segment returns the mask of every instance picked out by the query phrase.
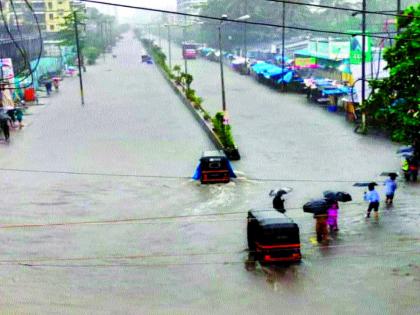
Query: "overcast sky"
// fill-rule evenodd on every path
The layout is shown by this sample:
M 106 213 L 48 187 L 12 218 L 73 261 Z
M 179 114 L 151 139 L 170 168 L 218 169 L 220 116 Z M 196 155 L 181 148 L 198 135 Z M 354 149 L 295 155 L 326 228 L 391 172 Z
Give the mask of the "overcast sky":
M 176 0 L 98 0 L 102 2 L 116 3 L 120 4 L 134 6 L 145 7 L 157 9 L 163 9 L 176 11 Z M 118 8 L 118 16 L 120 20 L 132 17 L 134 13 L 138 13 L 143 12 L 147 14 L 145 11 L 142 11 L 130 9 Z M 115 14 L 115 6 L 98 5 L 88 4 L 88 6 L 93 6 L 97 8 L 102 12 L 106 14 L 113 15 Z
M 99 0 L 102 2 L 116 3 L 126 5 L 145 7 L 162 9 L 166 9 L 175 10 L 176 8 L 176 0 Z M 103 5 L 93 5 L 99 8 L 103 8 L 105 6 Z

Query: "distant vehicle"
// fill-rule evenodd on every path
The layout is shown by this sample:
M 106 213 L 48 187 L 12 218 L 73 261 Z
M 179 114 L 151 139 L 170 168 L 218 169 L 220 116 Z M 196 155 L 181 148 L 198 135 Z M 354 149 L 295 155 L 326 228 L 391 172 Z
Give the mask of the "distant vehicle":
M 182 50 L 183 58 L 186 59 L 196 59 L 197 57 L 199 45 L 194 43 L 183 43 L 182 46 Z
M 148 63 L 152 61 L 152 59 L 149 55 L 145 54 L 141 56 L 141 59 L 142 63 Z
M 301 261 L 299 227 L 293 220 L 284 214 L 274 210 L 250 210 L 248 214 L 247 235 L 248 245 L 250 253 L 254 253 L 255 260 L 265 263 L 291 263 Z

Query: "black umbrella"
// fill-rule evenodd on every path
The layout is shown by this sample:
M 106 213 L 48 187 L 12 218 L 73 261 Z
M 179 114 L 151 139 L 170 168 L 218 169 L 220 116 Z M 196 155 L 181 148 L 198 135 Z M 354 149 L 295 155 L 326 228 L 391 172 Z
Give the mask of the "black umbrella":
M 379 185 L 375 182 L 358 182 L 352 185 L 355 187 L 367 187 L 371 184 L 373 184 L 373 186 L 377 186 Z
M 311 213 L 317 215 L 322 214 L 326 214 L 328 209 L 331 205 L 331 200 L 324 198 L 320 199 L 318 199 L 312 200 L 303 205 L 303 210 L 304 212 Z
M 284 201 L 286 201 L 281 197 L 291 191 L 292 191 L 292 189 L 288 187 L 287 187 L 276 190 L 271 190 L 269 194 L 269 196 L 274 197 L 273 200 L 273 208 L 282 213 L 285 213 Z
M 273 197 L 277 196 L 281 196 L 280 197 L 286 194 L 287 194 L 293 190 L 292 188 L 288 187 L 283 187 L 283 188 L 275 190 L 271 190 L 269 194 L 269 196 Z
M 396 178 L 397 177 L 399 176 L 398 173 L 394 172 L 383 172 L 379 175 L 382 176 L 387 176 L 391 177 L 391 176 Z
M 337 191 L 324 191 L 324 197 L 329 200 L 336 202 L 347 202 L 352 201 L 352 198 L 350 194 L 345 192 Z

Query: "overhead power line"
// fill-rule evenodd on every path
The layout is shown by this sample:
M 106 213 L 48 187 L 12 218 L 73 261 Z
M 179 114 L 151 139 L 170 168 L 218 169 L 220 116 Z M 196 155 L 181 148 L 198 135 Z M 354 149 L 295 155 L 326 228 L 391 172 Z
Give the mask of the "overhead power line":
M 86 176 L 90 176 L 94 177 L 98 176 L 107 177 L 129 177 L 143 179 L 173 179 L 190 180 L 193 178 L 190 176 L 160 175 L 132 174 L 115 173 L 93 172 L 79 172 L 73 171 L 51 170 L 22 169 L 12 168 L 0 168 L 0 171 L 6 172 L 29 173 L 39 173 L 65 175 Z M 330 179 L 302 178 L 298 179 L 286 178 L 273 178 L 251 177 L 243 177 L 238 180 L 244 179 L 245 180 L 263 182 L 296 182 L 325 183 L 347 183 L 366 182 L 370 182 L 373 180 L 347 179 Z
M 363 14 L 363 13 L 367 14 L 382 15 L 396 17 L 402 17 L 419 18 L 419 16 L 409 16 L 404 14 L 392 13 L 392 11 L 377 11 L 363 10 L 343 7 L 339 7 L 319 4 L 313 4 L 283 0 L 265 0 L 263 1 L 272 2 L 290 4 L 290 5 L 305 6 L 320 8 L 324 9 L 328 9 L 344 11 L 355 12 Z
M 50 264 L 23 262 L 0 263 L 0 266 L 14 266 L 50 268 L 123 268 L 154 267 L 167 267 L 203 265 L 229 265 L 244 264 L 248 262 L 244 260 L 226 260 L 222 261 L 212 261 L 190 262 L 162 262 L 133 264 L 131 263 L 120 263 L 116 264 L 111 263 L 107 264 L 106 263 L 98 264 Z M 409 255 L 411 256 L 420 254 L 420 252 L 413 250 L 402 251 L 400 250 L 394 250 L 387 253 L 361 254 L 341 255 L 334 255 L 319 257 L 315 257 L 309 261 L 320 260 L 342 260 L 346 258 L 366 258 L 387 257 Z
M 246 215 L 249 211 L 245 210 L 246 211 L 237 211 L 225 212 L 209 213 L 195 214 L 177 215 L 135 218 L 115 219 L 82 221 L 47 223 L 28 223 L 0 224 L 0 230 L 11 230 L 45 228 L 55 228 L 77 226 L 111 225 L 130 224 L 139 224 L 143 225 L 158 224 L 166 224 L 180 222 L 184 222 L 181 220 L 190 219 L 194 219 L 193 223 L 212 223 L 242 221 L 247 220 Z M 360 206 L 366 204 L 366 202 L 354 202 L 346 204 L 346 207 L 353 206 Z M 302 207 L 287 207 L 286 211 L 295 210 L 302 210 Z M 273 209 L 269 209 L 265 210 L 254 210 L 260 212 L 269 212 L 276 211 Z M 237 216 L 240 215 L 244 217 L 222 218 L 220 217 Z M 410 207 L 403 207 L 398 210 L 411 209 Z
M 106 5 L 124 8 L 142 10 L 152 12 L 183 16 L 195 18 L 207 19 L 212 20 L 235 23 L 250 25 L 271 27 L 288 29 L 312 32 L 340 35 L 351 36 L 360 36 L 364 35 L 367 37 L 383 39 L 395 39 L 397 38 L 385 36 L 373 35 L 369 33 L 352 33 L 336 31 L 317 29 L 302 27 L 281 25 L 272 23 L 260 22 L 243 21 L 229 18 L 223 19 L 220 17 L 208 16 L 199 14 L 195 14 L 180 12 L 169 10 L 158 9 L 140 6 L 126 5 L 115 3 L 101 1 L 91 0 L 80 0 L 80 1 L 88 3 Z M 358 12 L 358 10 L 351 10 L 354 12 Z

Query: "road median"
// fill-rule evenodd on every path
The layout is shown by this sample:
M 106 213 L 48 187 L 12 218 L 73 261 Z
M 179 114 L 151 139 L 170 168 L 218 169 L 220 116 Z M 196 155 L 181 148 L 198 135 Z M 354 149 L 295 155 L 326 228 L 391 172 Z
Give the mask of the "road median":
M 144 39 L 142 43 L 148 54 L 152 56 L 159 71 L 171 88 L 181 101 L 192 114 L 213 143 L 219 150 L 223 150 L 228 158 L 233 161 L 240 160 L 240 154 L 238 149 L 234 144 L 233 139 L 231 135 L 230 126 L 221 122 L 218 129 L 213 122 L 221 117 L 219 112 L 212 120 L 208 113 L 201 105 L 201 99 L 195 96 L 194 91 L 187 86 L 183 86 L 179 77 L 175 77 L 164 61 L 160 60 L 160 56 L 157 56 L 153 48 L 151 43 Z M 189 94 L 193 94 L 192 98 Z M 158 47 L 155 48 L 160 50 Z

